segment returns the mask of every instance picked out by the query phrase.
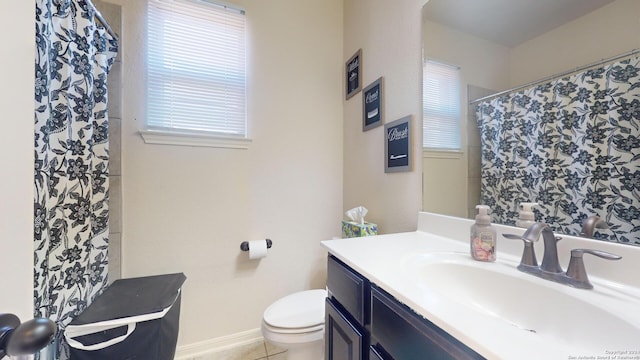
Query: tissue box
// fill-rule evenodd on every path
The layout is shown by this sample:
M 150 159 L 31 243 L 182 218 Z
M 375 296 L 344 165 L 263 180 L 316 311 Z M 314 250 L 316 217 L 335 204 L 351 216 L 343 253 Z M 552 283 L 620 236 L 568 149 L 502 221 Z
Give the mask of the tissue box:
M 346 221 L 342 220 L 342 237 L 345 238 L 362 237 L 366 236 L 377 235 L 377 224 L 366 222 L 362 224 L 350 221 Z

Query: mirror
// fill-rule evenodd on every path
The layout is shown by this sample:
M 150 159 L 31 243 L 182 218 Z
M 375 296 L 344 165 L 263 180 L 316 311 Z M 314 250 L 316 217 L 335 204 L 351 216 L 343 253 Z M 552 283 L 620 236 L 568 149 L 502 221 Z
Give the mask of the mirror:
M 640 48 L 640 23 L 636 17 L 640 12 L 640 2 L 631 0 L 429 0 L 423 8 L 423 53 L 425 62 L 430 60 L 459 67 L 461 87 L 461 151 L 423 151 L 423 210 L 453 216 L 473 218 L 476 212 L 475 205 L 481 203 L 481 133 L 478 129 L 474 105 L 468 106 L 470 101 L 535 82 Z M 612 230 L 597 231 L 595 237 L 639 246 L 640 212 L 633 217 L 629 212 L 629 222 L 634 230 L 625 237 L 611 235 Z M 624 200 L 624 207 L 640 209 L 640 188 L 632 191 L 633 196 Z M 640 152 L 632 148 L 628 168 L 636 177 L 640 174 L 637 156 Z M 513 225 L 518 217 L 518 208 L 514 205 L 501 217 L 509 220 L 498 221 Z M 582 229 L 579 222 L 586 218 L 586 209 L 573 226 L 572 234 L 579 235 Z M 635 99 L 640 98 L 640 86 L 631 90 Z M 537 211 L 536 220 L 552 223 Z M 579 202 L 575 199 L 567 199 L 564 203 Z M 608 213 L 608 220 L 619 215 Z M 566 168 L 558 168 L 559 172 L 566 172 Z

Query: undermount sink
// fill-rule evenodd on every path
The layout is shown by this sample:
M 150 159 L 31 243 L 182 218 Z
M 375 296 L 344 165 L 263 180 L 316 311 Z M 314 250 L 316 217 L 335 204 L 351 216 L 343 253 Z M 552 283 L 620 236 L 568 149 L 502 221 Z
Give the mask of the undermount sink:
M 637 313 L 640 306 L 640 299 L 599 284 L 592 290 L 577 289 L 538 278 L 521 272 L 516 269 L 517 264 L 501 259 L 494 263 L 484 263 L 475 261 L 466 253 L 448 252 L 415 254 L 405 258 L 404 265 L 426 296 L 433 293 L 500 322 L 505 326 L 511 326 L 536 337 L 562 343 L 582 350 L 604 355 L 603 351 L 637 348 L 640 335 L 640 317 Z

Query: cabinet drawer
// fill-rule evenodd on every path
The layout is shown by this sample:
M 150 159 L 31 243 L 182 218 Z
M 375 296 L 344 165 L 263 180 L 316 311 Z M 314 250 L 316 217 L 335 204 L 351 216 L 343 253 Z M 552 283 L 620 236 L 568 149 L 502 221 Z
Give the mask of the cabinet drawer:
M 328 296 L 335 301 L 347 311 L 361 325 L 368 325 L 369 321 L 369 313 L 368 309 L 369 303 L 369 290 L 368 281 L 361 275 L 333 256 L 329 255 L 328 259 L 327 278 Z
M 454 359 L 454 360 L 481 359 L 484 358 L 430 322 L 416 314 L 380 289 L 372 286 L 371 293 L 371 345 L 381 344 L 385 351 L 395 360 Z

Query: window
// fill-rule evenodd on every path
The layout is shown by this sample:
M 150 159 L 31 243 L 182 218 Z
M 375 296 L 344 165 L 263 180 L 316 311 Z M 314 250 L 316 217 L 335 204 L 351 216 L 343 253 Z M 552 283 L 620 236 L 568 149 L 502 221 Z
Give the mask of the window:
M 461 124 L 461 117 L 460 68 L 428 60 L 424 63 L 423 74 L 423 148 L 427 149 L 448 150 L 460 150 L 461 146 L 460 132 Z
M 148 47 L 147 57 L 148 81 L 146 130 L 141 133 L 148 143 L 145 134 L 172 133 L 203 138 L 208 136 L 243 139 L 247 137 L 246 113 L 245 25 L 245 12 L 202 0 L 149 0 L 147 29 Z

